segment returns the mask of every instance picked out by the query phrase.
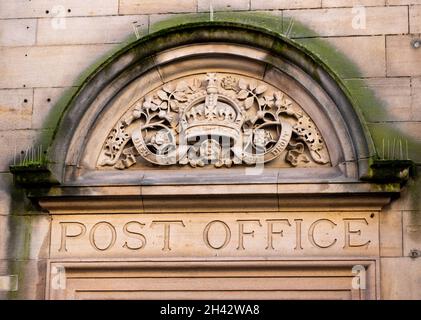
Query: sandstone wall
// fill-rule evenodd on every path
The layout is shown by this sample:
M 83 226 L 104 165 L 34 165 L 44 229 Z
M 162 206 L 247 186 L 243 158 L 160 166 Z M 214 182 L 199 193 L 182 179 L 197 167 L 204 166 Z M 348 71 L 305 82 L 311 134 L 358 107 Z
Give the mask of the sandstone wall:
M 197 13 L 202 13 L 200 20 L 209 15 L 209 0 L 67 0 L 10 1 L 0 0 L 0 234 L 0 275 L 19 274 L 19 291 L 10 293 L 0 292 L 0 298 L 44 298 L 45 260 L 48 255 L 49 218 L 28 203 L 21 191 L 14 189 L 9 166 L 23 157 L 27 148 L 41 144 L 54 128 L 57 118 L 66 101 L 92 67 L 102 61 L 112 52 L 138 35 L 145 35 L 166 25 L 161 22 L 171 19 L 181 21 L 194 20 Z M 340 76 L 352 87 L 359 102 L 380 154 L 385 153 L 383 143 L 392 143 L 393 139 L 408 142 L 408 156 L 421 165 L 421 48 L 414 49 L 410 42 L 421 35 L 421 0 L 212 0 L 216 16 L 220 10 L 228 17 L 246 13 L 260 15 L 264 13 L 276 17 L 279 28 L 286 32 L 292 18 L 314 32 L 292 26 L 288 35 L 311 48 L 320 39 L 335 47 L 337 52 L 319 52 L 330 65 L 341 65 L 343 54 L 356 64 L 357 68 L 340 71 Z M 381 298 L 421 298 L 421 258 L 415 259 L 409 257 L 410 249 L 421 249 L 421 179 L 409 182 L 401 197 L 386 208 L 381 220 Z M 381 105 L 380 111 L 360 92 L 370 88 Z M 366 20 L 363 29 L 355 18 L 365 9 Z M 11 230 L 20 236 L 10 238 Z M 364 9 L 354 5 L 363 4 Z

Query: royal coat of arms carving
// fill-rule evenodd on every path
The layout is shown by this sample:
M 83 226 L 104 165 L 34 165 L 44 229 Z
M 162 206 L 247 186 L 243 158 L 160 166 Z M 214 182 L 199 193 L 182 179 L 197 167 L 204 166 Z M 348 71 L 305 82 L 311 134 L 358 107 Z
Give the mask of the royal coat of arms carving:
M 208 73 L 170 82 L 135 102 L 110 132 L 104 144 L 98 160 L 98 166 L 112 166 L 118 169 L 124 169 L 132 166 L 141 159 L 155 165 L 188 165 L 192 167 L 200 167 L 211 165 L 218 167 L 230 167 L 234 165 L 251 165 L 270 162 L 279 157 L 284 157 L 283 161 L 290 166 L 298 166 L 308 163 L 324 166 L 330 162 L 328 151 L 321 135 L 315 124 L 299 105 L 281 91 L 264 82 L 243 76 L 220 73 Z

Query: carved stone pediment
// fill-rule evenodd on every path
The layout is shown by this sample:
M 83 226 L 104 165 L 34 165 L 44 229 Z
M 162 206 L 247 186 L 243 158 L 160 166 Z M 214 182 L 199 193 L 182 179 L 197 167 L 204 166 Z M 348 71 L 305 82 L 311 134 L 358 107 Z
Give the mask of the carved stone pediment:
M 199 167 L 210 165 L 217 167 L 230 167 L 234 165 L 253 165 L 271 162 L 276 159 L 288 166 L 318 166 L 330 164 L 329 154 L 323 139 L 316 125 L 303 109 L 282 91 L 265 82 L 243 76 L 224 73 L 208 73 L 185 77 L 169 82 L 135 102 L 113 128 L 105 141 L 97 163 L 99 167 L 111 166 L 117 169 L 124 169 L 132 166 L 140 161 L 163 166 L 173 165 Z

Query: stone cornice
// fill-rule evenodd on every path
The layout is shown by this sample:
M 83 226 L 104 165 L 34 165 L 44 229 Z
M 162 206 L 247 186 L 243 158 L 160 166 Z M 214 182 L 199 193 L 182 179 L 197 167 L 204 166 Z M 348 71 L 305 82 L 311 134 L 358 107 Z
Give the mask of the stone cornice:
M 193 212 L 278 211 L 306 211 L 371 210 L 378 211 L 392 199 L 400 190 L 399 184 L 383 186 L 364 183 L 338 184 L 328 183 L 320 184 L 274 184 L 244 185 L 230 185 L 148 186 L 78 187 L 53 187 L 49 189 L 34 189 L 28 191 L 28 196 L 37 200 L 42 208 L 52 214 L 125 213 L 187 212 Z

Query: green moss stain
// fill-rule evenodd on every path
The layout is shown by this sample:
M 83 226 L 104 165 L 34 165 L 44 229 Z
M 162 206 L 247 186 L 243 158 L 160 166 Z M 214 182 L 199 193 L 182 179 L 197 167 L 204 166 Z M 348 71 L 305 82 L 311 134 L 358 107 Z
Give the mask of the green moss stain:
M 365 118 L 368 122 L 372 121 L 376 121 L 383 120 L 387 118 L 387 113 L 384 102 L 378 98 L 365 81 L 360 79 L 349 79 L 343 81 L 351 94 L 357 102 L 359 107 Z
M 373 192 L 374 191 L 378 192 L 395 193 L 399 193 L 401 189 L 401 187 L 399 183 L 382 183 L 380 184 L 376 184 L 372 185 Z
M 209 15 L 204 13 L 202 14 L 197 14 L 191 13 L 193 14 L 179 14 L 169 15 L 168 18 L 158 21 L 155 23 L 151 24 L 150 29 L 149 28 L 150 33 L 154 33 L 163 30 L 183 25 L 190 23 L 204 22 L 209 21 Z
M 408 209 L 414 212 L 413 218 L 417 220 L 417 223 L 411 223 L 414 224 L 421 225 L 421 203 L 420 199 L 421 191 L 421 176 L 420 172 L 421 168 L 418 166 L 419 167 L 415 167 L 415 170 L 414 179 L 408 182 L 405 192 L 407 194 L 408 200 Z
M 66 107 L 69 103 L 74 94 L 77 92 L 78 88 L 79 87 L 75 86 L 73 87 L 67 88 L 63 93 L 60 98 L 51 109 L 46 119 L 43 124 L 43 127 L 47 129 L 52 129 L 56 128 L 59 121 Z
M 241 24 L 256 27 L 274 32 L 281 33 L 283 28 L 281 14 L 277 15 L 260 12 L 214 12 L 212 22 L 209 13 L 189 14 L 178 14 L 170 15 L 165 19 L 153 23 L 150 27 L 150 34 L 159 31 L 194 23 L 206 23 L 213 22 L 237 24 Z
M 8 299 L 18 299 L 22 298 L 23 291 L 22 288 L 24 286 L 26 274 L 25 273 L 26 265 L 30 257 L 31 238 L 32 222 L 32 217 L 30 216 L 12 214 L 9 218 L 9 228 L 11 236 L 8 242 L 9 255 L 15 258 L 9 261 L 8 271 L 10 275 L 16 275 L 18 278 L 18 291 L 10 291 L 8 295 Z

